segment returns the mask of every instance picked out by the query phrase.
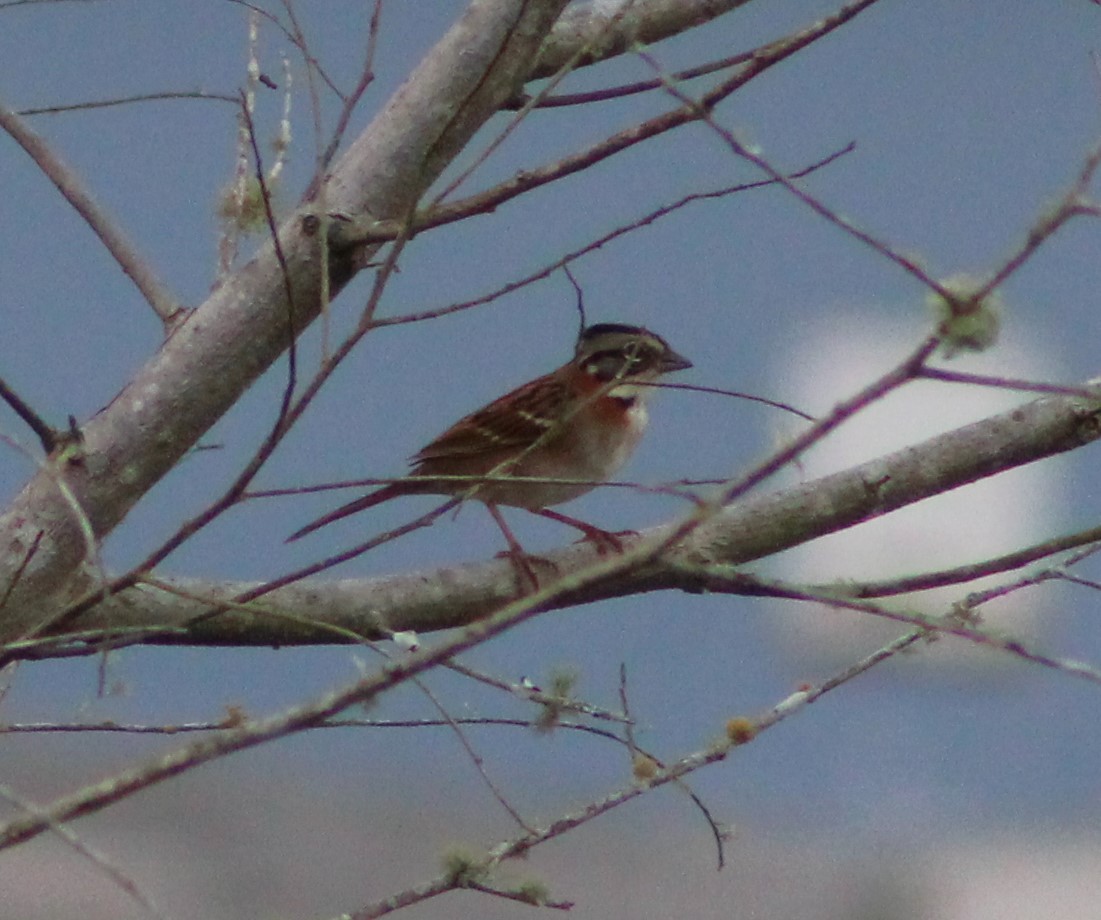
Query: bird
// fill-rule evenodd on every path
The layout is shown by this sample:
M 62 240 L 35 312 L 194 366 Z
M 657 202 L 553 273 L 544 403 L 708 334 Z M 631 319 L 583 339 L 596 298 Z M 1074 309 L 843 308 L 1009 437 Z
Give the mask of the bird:
M 568 502 L 610 479 L 630 457 L 648 424 L 647 401 L 658 378 L 693 366 L 660 336 L 640 326 L 617 323 L 599 323 L 582 328 L 572 358 L 561 367 L 520 386 L 459 420 L 410 458 L 411 475 L 344 504 L 300 528 L 287 538 L 291 542 L 345 517 L 401 496 L 434 493 L 483 502 L 503 533 L 517 569 L 535 582 L 520 545 L 500 512 L 499 505 L 517 507 L 578 529 L 603 552 L 619 544 L 615 535 L 548 507 Z

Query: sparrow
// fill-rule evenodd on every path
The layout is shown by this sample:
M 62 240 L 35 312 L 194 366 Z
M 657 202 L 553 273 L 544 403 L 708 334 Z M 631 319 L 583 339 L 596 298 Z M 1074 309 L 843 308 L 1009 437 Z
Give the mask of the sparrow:
M 513 560 L 519 561 L 524 554 L 497 506 L 516 506 L 574 527 L 600 547 L 618 544 L 613 534 L 548 508 L 581 496 L 612 477 L 630 457 L 648 424 L 647 401 L 653 390 L 650 385 L 666 374 L 692 367 L 691 362 L 672 349 L 662 337 L 640 326 L 601 322 L 581 330 L 572 359 L 554 371 L 530 381 L 458 421 L 410 458 L 411 477 L 390 484 L 341 506 L 297 530 L 287 540 L 291 542 L 337 520 L 403 495 L 436 494 L 475 499 L 485 504 L 505 536 Z M 530 576 L 530 570 L 520 561 L 517 566 Z M 527 481 L 523 478 L 570 482 Z

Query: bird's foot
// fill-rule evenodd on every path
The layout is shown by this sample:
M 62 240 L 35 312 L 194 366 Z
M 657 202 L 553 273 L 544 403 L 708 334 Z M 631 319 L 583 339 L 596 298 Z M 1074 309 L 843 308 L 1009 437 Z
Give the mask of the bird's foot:
M 540 580 L 533 564 L 537 562 L 552 570 L 557 572 L 557 567 L 553 561 L 545 557 L 527 553 L 518 547 L 496 553 L 495 558 L 506 558 L 510 560 L 517 578 L 518 588 L 521 595 L 537 592 L 541 586 Z
M 614 553 L 621 554 L 624 550 L 624 538 L 637 537 L 639 532 L 633 530 L 609 531 L 593 527 L 589 530 L 586 530 L 581 538 L 575 542 L 592 542 L 598 555 L 602 557 Z
M 597 527 L 579 519 L 548 509 L 542 509 L 537 512 L 541 516 L 567 525 L 581 532 L 583 536 L 578 542 L 589 542 L 593 543 L 598 555 L 603 557 L 613 552 L 622 554 L 624 547 L 622 538 L 626 537 L 637 536 L 637 531 L 627 530 L 613 532 Z

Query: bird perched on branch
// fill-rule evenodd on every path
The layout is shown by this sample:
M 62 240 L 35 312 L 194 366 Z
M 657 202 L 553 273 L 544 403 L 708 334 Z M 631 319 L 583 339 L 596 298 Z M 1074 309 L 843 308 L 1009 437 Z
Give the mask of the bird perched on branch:
M 331 511 L 290 535 L 292 541 L 342 518 L 403 495 L 438 494 L 475 499 L 485 504 L 504 534 L 515 565 L 535 582 L 519 545 L 497 506 L 516 506 L 576 528 L 603 549 L 618 542 L 612 534 L 547 507 L 572 500 L 611 478 L 629 458 L 648 424 L 647 400 L 654 382 L 666 374 L 693 366 L 656 334 L 638 326 L 604 323 L 582 329 L 573 358 L 561 367 L 519 387 L 458 421 L 411 458 L 411 476 L 383 487 Z

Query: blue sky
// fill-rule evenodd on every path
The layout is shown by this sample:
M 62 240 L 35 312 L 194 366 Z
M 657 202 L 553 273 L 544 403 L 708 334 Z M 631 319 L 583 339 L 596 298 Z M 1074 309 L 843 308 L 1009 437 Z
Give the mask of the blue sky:
M 855 151 L 808 180 L 807 187 L 865 229 L 920 259 L 935 276 L 991 271 L 1073 179 L 1101 131 L 1101 82 L 1095 65 L 1101 10 L 1084 0 L 1031 4 L 884 1 L 843 29 L 755 81 L 720 108 L 718 117 L 782 169 L 797 169 L 855 140 Z M 1094 687 L 1014 662 L 965 664 L 937 645 L 851 684 L 695 781 L 714 811 L 766 832 L 824 835 L 843 830 L 857 851 L 1004 829 L 1096 827 L 1101 802 Z M 853 391 L 852 367 L 887 366 L 928 328 L 924 291 L 912 278 L 775 188 L 693 205 L 581 259 L 575 266 L 592 318 L 651 326 L 696 364 L 686 381 L 792 399 L 818 413 Z M 823 656 L 810 640 L 826 611 L 784 612 L 777 603 L 659 594 L 546 616 L 470 655 L 475 664 L 505 675 L 543 677 L 556 664 L 578 669 L 583 696 L 614 706 L 619 662 L 626 662 L 645 742 L 670 758 L 706 743 L 729 714 L 758 712 L 849 659 Z M 456 418 L 568 357 L 575 329 L 572 290 L 560 275 L 487 306 L 426 324 L 385 329 L 367 339 L 261 477 L 271 487 L 404 472 L 404 458 Z M 85 418 L 105 404 L 158 345 L 160 325 L 90 233 L 12 141 L 1 137 L 0 374 L 48 419 Z M 760 178 L 703 126 L 690 126 L 484 216 L 415 239 L 380 310 L 387 316 L 445 305 L 490 291 L 681 195 Z M 218 229 L 214 203 L 233 172 L 235 113 L 222 102 L 173 101 L 34 118 L 33 124 L 85 178 L 182 301 L 199 304 L 213 283 Z M 245 15 L 230 2 L 116 2 L 0 7 L 0 98 L 16 109 L 162 90 L 236 91 L 244 79 Z M 22 668 L 0 719 L 134 718 L 174 721 L 213 717 L 230 702 L 261 713 L 355 675 L 348 649 L 265 651 L 149 650 L 114 655 L 107 670 L 125 694 L 96 699 L 96 662 L 61 662 Z M 1085 219 L 1066 228 L 1005 285 L 1004 345 L 966 368 L 1073 383 L 1097 373 L 1098 226 Z M 288 548 L 281 537 L 336 501 L 323 496 L 259 502 L 231 513 L 169 560 L 166 572 L 265 579 L 413 516 L 422 502 L 395 503 Z M 787 423 L 756 404 L 671 392 L 654 401 L 651 431 L 627 474 L 643 482 L 728 475 L 765 455 Z M 286 367 L 278 365 L 207 438 L 224 449 L 190 456 L 133 513 L 106 545 L 110 564 L 124 567 L 216 495 L 272 419 Z M 1094 449 L 1083 450 L 967 511 L 1001 534 L 1027 520 L 1040 538 L 1097 523 Z M 618 103 L 538 112 L 466 185 L 468 192 L 577 149 L 671 104 L 658 93 Z M 654 50 L 669 70 L 750 48 L 833 10 L 829 2 L 759 2 Z M 387 4 L 373 85 L 351 130 L 359 130 L 465 4 Z M 479 507 L 344 568 L 340 575 L 374 574 L 492 555 L 500 536 Z M 1029 596 L 1036 641 L 1056 653 L 1097 662 L 1096 599 L 1085 589 L 1046 587 Z M 320 58 L 345 86 L 355 80 L 366 29 L 365 4 L 333 0 L 303 7 L 303 22 Z M 538 739 L 496 735 L 483 740 L 487 762 L 521 787 L 543 784 L 541 810 L 575 800 L 569 786 L 544 775 Z M 564 509 L 613 529 L 658 523 L 678 509 L 671 500 L 608 489 Z M 303 70 L 295 58 L 295 126 L 283 202 L 295 202 L 310 173 L 314 144 Z M 447 771 L 464 761 L 450 737 L 424 735 L 360 757 Z M 563 755 L 583 790 L 604 788 L 623 776 L 618 753 L 583 744 Z M 325 737 L 266 754 L 268 769 L 329 768 Z M 515 707 L 462 682 L 442 677 L 436 686 L 451 706 L 486 713 Z M 575 76 L 567 90 L 646 78 L 646 64 L 632 57 Z M 31 470 L 24 456 L 2 449 L 0 499 L 14 494 Z M 515 523 L 526 546 L 554 546 L 573 535 L 522 518 Z M 261 34 L 262 65 L 277 78 L 284 45 L 270 27 Z M 903 442 L 929 434 L 909 407 L 888 419 Z M 366 294 L 360 281 L 338 300 L 334 323 L 346 322 Z M 283 98 L 268 92 L 256 120 L 272 138 Z M 961 395 L 944 387 L 921 397 L 934 420 Z M 0 410 L 0 433 L 32 444 L 12 414 Z M 408 694 L 378 713 L 423 711 L 423 703 Z M 922 566 L 900 537 L 898 571 Z M 843 549 L 839 564 L 859 576 L 860 551 Z M 320 354 L 315 329 L 302 346 L 307 362 Z M 963 523 L 949 502 L 936 529 Z M 66 757 L 79 757 L 87 740 L 66 741 Z M 849 653 L 876 644 L 857 634 Z

